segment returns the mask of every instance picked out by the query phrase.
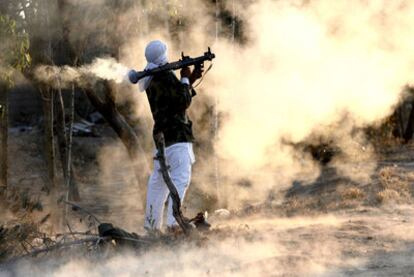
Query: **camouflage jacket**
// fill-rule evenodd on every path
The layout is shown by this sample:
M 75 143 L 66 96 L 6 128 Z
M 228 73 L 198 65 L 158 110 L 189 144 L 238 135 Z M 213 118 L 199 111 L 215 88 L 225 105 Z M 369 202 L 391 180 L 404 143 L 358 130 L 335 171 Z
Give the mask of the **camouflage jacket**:
M 167 146 L 180 142 L 192 142 L 194 138 L 192 130 L 192 123 L 187 114 L 186 111 L 190 105 L 193 97 L 196 93 L 189 85 L 181 83 L 172 71 L 168 72 L 165 72 L 155 75 L 146 91 L 150 106 L 154 121 L 154 126 L 153 133 L 154 135 L 160 132 L 164 133 L 166 146 Z

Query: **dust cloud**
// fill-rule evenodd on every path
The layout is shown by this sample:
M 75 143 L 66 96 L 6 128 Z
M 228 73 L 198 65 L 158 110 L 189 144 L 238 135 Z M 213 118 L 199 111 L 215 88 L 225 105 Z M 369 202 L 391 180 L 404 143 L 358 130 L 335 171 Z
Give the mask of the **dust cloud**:
M 82 260 L 75 259 L 62 264 L 38 266 L 22 263 L 16 271 L 17 275 L 31 270 L 32 276 L 65 276 L 69 274 L 77 276 L 134 276 L 138 275 L 161 276 L 174 276 L 179 272 L 180 276 L 206 276 L 219 274 L 225 276 L 257 276 L 286 274 L 293 272 L 307 274 L 320 274 L 326 272 L 326 265 L 329 258 L 331 264 L 351 265 L 351 261 L 341 262 L 336 253 L 341 248 L 335 242 L 327 238 L 326 245 L 315 248 L 312 242 L 303 243 L 298 251 L 292 251 L 291 246 L 296 243 L 292 237 L 291 245 L 284 245 L 285 236 L 282 240 L 275 236 L 276 232 L 284 234 L 293 230 L 303 230 L 307 228 L 338 228 L 343 221 L 330 216 L 308 219 L 300 218 L 287 220 L 281 219 L 275 219 L 271 221 L 266 221 L 256 218 L 249 219 L 249 226 L 237 220 L 225 223 L 221 230 L 213 240 L 207 242 L 201 247 L 190 242 L 170 248 L 161 247 L 146 251 L 138 256 L 128 252 L 106 259 L 104 264 L 95 263 L 86 259 Z M 283 265 L 285 257 L 292 259 L 293 264 L 288 267 Z M 226 232 L 225 236 L 221 238 L 220 232 Z M 297 257 L 289 257 L 289 254 Z M 307 253 L 304 256 L 301 252 Z M 268 231 L 272 228 L 272 233 Z
M 75 83 L 80 86 L 84 86 L 88 85 L 98 78 L 115 82 L 117 84 L 121 84 L 122 82 L 126 82 L 126 77 L 128 70 L 128 68 L 119 63 L 114 58 L 97 58 L 90 64 L 79 67 L 63 66 L 62 67 L 45 65 L 36 67 L 34 74 L 36 79 L 47 84 L 51 85 L 55 88 L 67 88 Z
M 118 29 L 125 42 L 120 50 L 120 61 L 100 58 L 90 65 L 78 68 L 39 67 L 37 73 L 38 78 L 54 85 L 56 75 L 61 76 L 61 83 L 81 82 L 83 75 L 88 74 L 121 83 L 128 68 L 141 69 L 145 67 L 143 50 L 148 40 L 159 39 L 166 41 L 170 48 L 170 60 L 175 60 L 182 49 L 192 56 L 202 53 L 209 44 L 216 55 L 213 68 L 200 87 L 193 106 L 201 108 L 199 101 L 209 105 L 216 99 L 220 120 L 218 135 L 214 139 L 214 149 L 217 156 L 220 176 L 220 197 L 227 207 L 238 208 L 247 202 L 264 201 L 271 190 L 288 187 L 294 179 L 312 180 L 318 177 L 320 168 L 308 155 L 297 152 L 285 142 L 300 142 L 315 134 L 332 138 L 345 154 L 341 158 L 355 165 L 347 167 L 341 159 L 333 162 L 339 173 L 359 182 L 367 182 L 376 165 L 374 152 L 359 128 L 380 123 L 389 114 L 400 99 L 403 87 L 412 80 L 414 61 L 412 57 L 414 24 L 414 1 L 373 1 L 351 0 L 325 1 L 279 1 L 262 0 L 243 6 L 236 1 L 236 9 L 246 25 L 247 42 L 242 45 L 236 44 L 221 36 L 215 37 L 214 30 L 206 29 L 207 24 L 214 26 L 214 14 L 210 7 L 200 1 L 183 1 L 182 16 L 190 19 L 191 27 L 178 42 L 168 35 L 161 12 L 159 14 L 160 24 L 154 27 L 147 26 L 139 36 L 129 36 L 127 27 Z M 281 220 L 262 218 L 247 218 L 242 221 L 250 223 L 247 227 L 241 222 L 227 222 L 222 225 L 225 235 L 212 235 L 210 241 L 202 247 L 186 243 L 171 249 L 160 247 L 138 255 L 128 254 L 116 256 L 96 266 L 88 261 L 75 259 L 61 264 L 57 270 L 36 273 L 30 264 L 20 266 L 16 273 L 31 272 L 40 276 L 95 276 L 174 275 L 178 272 L 183 276 L 218 274 L 225 276 L 242 275 L 250 276 L 294 274 L 316 276 L 334 276 L 340 274 L 329 269 L 362 266 L 367 260 L 342 256 L 352 244 L 366 240 L 384 219 L 375 220 L 357 241 L 346 237 L 347 227 L 352 235 L 366 229 L 352 229 L 348 215 L 331 217 Z M 118 169 L 113 164 L 125 161 L 125 155 L 113 152 L 112 146 L 107 146 L 99 157 L 104 179 L 113 179 Z M 142 12 L 139 7 L 134 7 L 119 18 L 119 22 L 142 24 L 150 14 L 152 6 L 161 5 L 166 1 L 150 1 Z M 126 92 L 136 105 L 136 116 L 148 122 L 150 114 L 145 94 L 138 93 L 138 88 L 129 85 Z M 197 169 L 203 172 L 196 181 L 204 192 L 215 194 L 218 190 L 210 183 L 213 170 L 211 152 L 209 158 Z M 116 203 L 124 202 L 131 206 L 139 199 L 128 195 L 119 197 Z M 105 1 L 89 1 L 83 3 L 98 9 Z M 154 147 L 146 141 L 145 155 L 151 156 Z M 127 182 L 129 172 L 117 177 L 120 182 Z M 195 123 L 201 116 L 197 111 L 191 110 Z M 244 185 L 238 183 L 242 178 L 252 181 Z M 118 185 L 108 182 L 108 188 Z M 366 248 L 356 248 L 365 254 Z M 84 1 L 72 0 L 76 5 Z M 412 240 L 411 232 L 405 239 Z M 387 233 L 395 230 L 388 226 Z M 118 152 L 119 145 L 114 144 Z
M 209 276 L 213 275 L 230 276 L 364 276 L 393 276 L 407 275 L 412 266 L 409 258 L 412 254 L 413 228 L 413 211 L 411 207 L 396 206 L 381 210 L 360 210 L 338 214 L 310 217 L 276 218 L 251 217 L 229 220 L 223 222 L 215 221 L 216 228 L 215 232 L 210 233 L 207 241 L 192 240 L 168 247 L 155 247 L 136 254 L 127 252 L 109 257 L 90 258 L 66 257 L 61 260 L 40 262 L 35 265 L 23 261 L 16 266 L 13 272 L 3 276 L 26 276 L 29 271 L 31 276 L 139 276 L 143 275 L 154 276 Z
M 200 88 L 201 93 L 217 100 L 219 112 L 221 116 L 218 135 L 214 140 L 215 151 L 220 160 L 219 167 L 221 178 L 220 197 L 228 199 L 227 204 L 235 208 L 248 201 L 262 201 L 272 189 L 286 188 L 296 179 L 312 180 L 319 175 L 319 167 L 307 155 L 298 153 L 284 142 L 300 142 L 314 135 L 318 135 L 330 138 L 340 147 L 344 155 L 333 163 L 340 173 L 358 182 L 368 182 L 376 165 L 373 150 L 360 129 L 369 125 L 377 125 L 392 112 L 393 108 L 400 100 L 404 86 L 411 82 L 414 63 L 411 53 L 414 43 L 411 34 L 414 28 L 411 18 L 414 12 L 414 4 L 408 1 L 389 2 L 383 1 L 369 2 L 356 0 L 350 1 L 275 1 L 261 0 L 246 6 L 244 2 L 235 5 L 237 12 L 246 24 L 247 43 L 240 45 L 221 37 L 216 38 L 203 26 L 216 20 L 190 5 L 186 15 L 192 18 L 196 15 L 199 20 L 185 36 L 185 40 L 178 46 L 160 31 L 155 32 L 155 37 L 161 37 L 172 45 L 170 52 L 179 53 L 178 49 L 193 53 L 200 53 L 210 44 L 217 56 L 213 68 Z M 154 37 L 148 36 L 126 44 L 125 53 L 141 53 L 147 41 Z M 210 159 L 200 170 L 214 174 Z M 199 182 L 208 184 L 202 187 L 208 193 L 216 193 L 210 182 Z M 251 186 L 238 186 L 238 180 L 249 179 Z M 343 162 L 355 164 L 350 167 Z M 198 116 L 194 111 L 196 122 Z
M 219 109 L 225 116 L 216 145 L 216 151 L 225 162 L 221 163 L 223 173 L 229 176 L 249 176 L 253 181 L 254 188 L 250 189 L 247 197 L 256 196 L 263 198 L 269 188 L 289 186 L 294 178 L 307 176 L 311 179 L 318 175 L 318 168 L 305 156 L 298 156 L 284 141 L 300 142 L 315 134 L 331 137 L 341 148 L 348 162 L 372 161 L 364 168 L 339 168 L 339 172 L 351 178 L 367 181 L 375 167 L 373 151 L 358 128 L 379 124 L 389 114 L 400 99 L 404 86 L 412 80 L 413 64 L 412 52 L 414 41 L 411 35 L 414 25 L 411 19 L 414 12 L 414 4 L 408 1 L 387 2 L 381 1 L 264 1 L 256 2 L 246 9 L 238 9 L 247 23 L 249 42 L 241 47 L 219 39 L 214 48 L 218 58 L 210 76 L 205 82 L 206 92 L 218 97 Z
M 229 45 L 223 43 L 215 47 L 218 59 L 206 86 L 219 97 L 220 110 L 229 115 L 220 133 L 217 149 L 221 156 L 232 161 L 237 169 L 256 170 L 266 166 L 270 172 L 280 166 L 284 172 L 291 170 L 294 161 L 282 144 L 283 138 L 298 143 L 314 132 L 324 134 L 325 126 L 334 125 L 335 130 L 345 139 L 352 141 L 351 131 L 355 128 L 377 123 L 391 112 L 393 107 L 399 100 L 403 86 L 412 81 L 413 61 L 411 53 L 414 41 L 410 35 L 414 27 L 411 20 L 414 10 L 414 5 L 408 1 L 389 2 L 383 1 L 368 2 L 363 1 L 258 1 L 245 11 L 244 16 L 248 23 L 251 41 L 248 45 L 228 51 Z M 342 126 L 344 116 L 352 121 L 352 128 Z
M 170 7 L 163 1 L 133 6 L 117 18 L 119 25 L 113 28 L 124 43 L 120 50 L 120 64 L 112 59 L 98 59 L 92 64 L 76 69 L 65 67 L 59 70 L 62 81 L 67 83 L 79 79 L 83 72 L 121 83 L 128 68 L 141 69 L 145 66 L 143 50 L 147 42 L 154 39 L 162 39 L 169 44 L 170 60 L 178 59 L 181 50 L 193 56 L 200 54 L 210 45 L 217 56 L 213 68 L 199 89 L 201 95 L 195 99 L 191 113 L 196 123 L 201 117 L 199 109 L 203 104 L 210 105 L 216 100 L 220 123 L 217 136 L 212 138 L 220 176 L 220 197 L 228 200 L 223 202 L 232 207 L 238 207 L 246 202 L 262 201 L 271 190 L 285 188 L 298 179 L 310 181 L 319 176 L 319 167 L 308 155 L 299 153 L 285 142 L 297 143 L 316 135 L 323 136 L 333 140 L 341 149 L 344 155 L 334 163 L 339 173 L 357 181 L 368 182 L 375 166 L 375 154 L 359 128 L 378 124 L 389 114 L 400 99 L 403 87 L 410 82 L 414 66 L 414 59 L 411 54 L 414 44 L 412 36 L 414 25 L 411 19 L 414 13 L 414 4 L 409 1 L 380 1 L 370 2 L 357 0 L 347 1 L 277 1 L 263 0 L 254 2 L 236 2 L 233 9 L 244 22 L 247 41 L 241 45 L 221 36 L 215 36 L 215 31 L 205 26 L 215 26 L 214 7 L 203 2 L 182 1 L 178 15 L 188 21 L 190 29 L 180 36 L 179 42 L 169 34 L 165 17 Z M 135 86 L 127 86 L 120 97 L 129 97 L 136 104 L 135 116 L 150 124 L 151 118 L 145 94 L 140 94 Z M 203 156 L 206 161 L 200 161 L 198 171 L 204 171 L 195 178 L 204 192 L 217 195 L 217 189 L 204 177 L 214 175 L 211 152 Z M 83 3 L 77 4 L 98 9 L 106 4 L 102 1 L 90 1 Z M 46 68 L 39 68 L 38 73 L 52 83 L 56 74 L 48 75 Z M 157 15 L 158 24 L 151 26 L 145 24 L 148 17 Z M 131 27 L 134 23 L 140 26 L 139 35 L 131 36 Z M 99 28 L 101 19 L 91 16 L 96 21 L 88 24 Z M 239 186 L 240 180 L 249 180 L 249 186 Z M 344 161 L 354 163 L 358 166 L 345 166 Z M 237 196 L 229 192 L 237 190 Z M 151 145 L 146 152 L 152 153 Z

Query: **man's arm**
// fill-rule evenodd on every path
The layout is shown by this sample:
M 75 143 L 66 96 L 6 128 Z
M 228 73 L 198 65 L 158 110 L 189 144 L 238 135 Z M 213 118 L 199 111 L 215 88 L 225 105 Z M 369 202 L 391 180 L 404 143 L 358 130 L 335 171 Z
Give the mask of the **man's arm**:
M 194 71 L 193 69 L 192 73 L 189 67 L 182 68 L 180 72 L 181 76 L 181 81 L 186 83 L 192 86 L 196 80 L 201 78 L 202 76 L 203 70 L 204 72 L 202 64 L 195 66 Z
M 187 109 L 190 106 L 192 99 L 191 87 L 190 84 L 187 84 L 185 78 L 181 78 L 181 81 L 176 78 L 176 77 L 172 75 L 171 78 L 171 88 L 170 101 L 173 108 L 179 111 Z
M 180 71 L 181 81 L 174 77 L 174 83 L 172 91 L 172 98 L 171 100 L 174 107 L 178 110 L 184 110 L 189 107 L 191 103 L 192 97 L 197 95 L 191 86 L 193 82 L 197 79 L 201 77 L 202 71 L 198 71 L 194 70 L 193 73 L 187 66 Z
M 198 79 L 202 78 L 202 75 L 204 71 L 202 65 L 197 65 L 199 66 L 195 66 L 194 71 L 193 69 L 192 73 L 188 67 L 182 69 L 180 73 L 181 73 L 181 82 L 184 83 L 191 86 L 191 94 L 193 98 L 196 94 L 196 93 L 193 87 L 194 82 Z

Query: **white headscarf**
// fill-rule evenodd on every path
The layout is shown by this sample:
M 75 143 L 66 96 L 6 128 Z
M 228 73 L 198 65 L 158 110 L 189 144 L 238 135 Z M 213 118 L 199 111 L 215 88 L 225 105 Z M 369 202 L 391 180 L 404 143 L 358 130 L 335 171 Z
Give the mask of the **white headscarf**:
M 156 68 L 167 63 L 168 63 L 167 50 L 167 46 L 166 44 L 159 40 L 154 40 L 156 41 L 151 41 L 146 47 L 145 51 L 145 55 L 147 62 L 147 64 L 144 70 L 147 70 Z M 144 78 L 142 78 L 139 82 L 139 88 L 141 92 L 147 89 L 153 77 L 154 76 L 148 76 Z

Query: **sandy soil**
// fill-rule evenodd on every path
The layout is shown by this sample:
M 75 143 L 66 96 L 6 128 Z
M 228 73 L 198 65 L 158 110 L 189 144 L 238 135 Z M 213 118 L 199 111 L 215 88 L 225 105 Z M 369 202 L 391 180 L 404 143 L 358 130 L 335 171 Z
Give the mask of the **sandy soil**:
M 212 218 L 215 228 L 206 235 L 207 240 L 191 239 L 181 245 L 157 247 L 138 255 L 129 253 L 120 254 L 97 261 L 88 260 L 84 257 L 65 257 L 56 261 L 44 260 L 35 264 L 28 261 L 22 262 L 6 271 L 0 271 L 0 276 L 27 276 L 28 272 L 33 276 L 214 276 L 386 276 L 412 276 L 414 272 L 413 258 L 414 250 L 414 209 L 410 206 L 389 207 L 344 211 L 320 216 L 283 218 L 259 215 L 250 217 L 221 220 Z
M 328 169 L 315 183 L 293 187 L 286 191 L 283 201 L 244 211 L 229 218 L 209 217 L 214 228 L 208 233 L 190 238 L 178 245 L 160 245 L 139 254 L 121 253 L 96 259 L 75 254 L 52 259 L 26 260 L 0 269 L 0 276 L 215 276 L 219 275 L 226 276 L 414 276 L 414 206 L 412 202 L 414 155 L 413 145 L 391 148 L 381 157 L 371 183 L 359 184 L 337 176 Z M 121 164 L 116 164 L 104 179 L 97 179 L 98 172 L 96 149 L 104 145 L 115 143 L 112 138 L 77 138 L 75 163 L 81 182 L 82 205 L 93 211 L 100 217 L 125 228 L 139 225 L 142 220 L 142 206 L 138 205 L 141 191 L 130 182 L 131 169 Z M 12 183 L 36 192 L 41 202 L 45 199 L 40 189 L 44 180 L 45 162 L 40 156 L 41 150 L 39 137 L 30 133 L 16 133 L 10 150 L 16 155 L 26 154 L 25 162 L 21 164 L 21 157 L 12 158 Z M 49 210 L 46 200 L 43 211 L 36 214 L 40 218 Z M 125 195 L 130 196 L 131 202 L 121 202 Z M 3 215 L 2 222 L 9 220 L 13 215 Z M 132 219 L 125 222 L 125 214 L 133 215 Z M 143 230 L 131 229 L 139 232 Z

